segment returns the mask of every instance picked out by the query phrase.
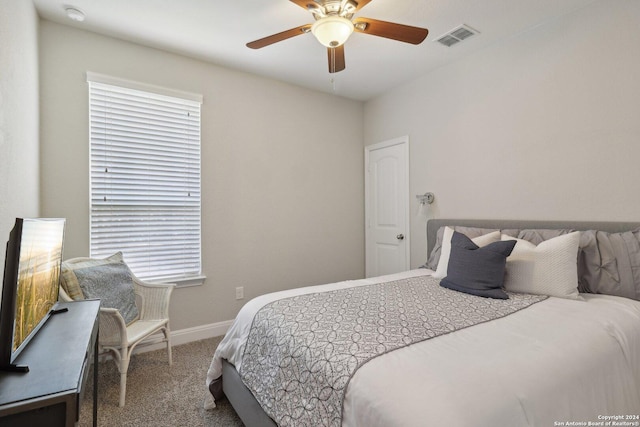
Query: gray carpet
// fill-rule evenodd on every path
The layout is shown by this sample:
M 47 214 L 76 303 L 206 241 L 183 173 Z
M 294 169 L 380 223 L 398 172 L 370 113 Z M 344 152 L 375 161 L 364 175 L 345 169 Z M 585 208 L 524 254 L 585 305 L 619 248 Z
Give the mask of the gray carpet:
M 217 402 L 217 408 L 206 412 L 203 407 L 206 374 L 220 337 L 173 347 L 173 366 L 168 366 L 166 349 L 134 355 L 131 360 L 128 373 L 126 403 L 125 408 L 118 407 L 119 395 L 119 375 L 114 362 L 110 360 L 100 363 L 98 370 L 98 425 L 106 427 L 114 426 L 195 427 L 223 427 L 244 426 L 228 401 Z M 88 427 L 92 425 L 92 380 L 90 379 L 82 406 L 79 427 Z

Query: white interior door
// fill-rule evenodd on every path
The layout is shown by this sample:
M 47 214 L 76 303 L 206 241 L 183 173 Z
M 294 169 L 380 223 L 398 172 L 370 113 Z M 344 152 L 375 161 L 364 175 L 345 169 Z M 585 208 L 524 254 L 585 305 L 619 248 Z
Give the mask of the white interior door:
M 409 250 L 409 201 L 408 188 L 409 184 L 408 147 L 408 137 L 400 138 L 365 147 L 365 202 L 366 276 L 369 277 L 409 270 L 410 257 Z

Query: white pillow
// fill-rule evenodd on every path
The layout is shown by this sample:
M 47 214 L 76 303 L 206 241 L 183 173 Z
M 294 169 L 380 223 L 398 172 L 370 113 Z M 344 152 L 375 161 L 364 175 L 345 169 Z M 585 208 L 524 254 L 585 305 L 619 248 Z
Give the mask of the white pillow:
M 552 296 L 571 299 L 582 299 L 578 294 L 577 255 L 580 237 L 580 232 L 574 232 L 544 241 L 537 246 L 530 242 L 505 235 L 502 235 L 501 240 L 516 240 L 517 242 L 511 254 L 507 259 L 504 286 L 506 291 Z
M 450 227 L 446 226 L 444 230 L 440 258 L 435 273 L 431 276 L 438 279 L 441 279 L 447 276 L 447 272 L 451 249 L 451 238 L 452 240 L 454 230 Z M 486 246 L 491 243 L 499 241 L 501 237 L 500 231 L 495 231 L 472 239 L 470 240 L 480 247 Z

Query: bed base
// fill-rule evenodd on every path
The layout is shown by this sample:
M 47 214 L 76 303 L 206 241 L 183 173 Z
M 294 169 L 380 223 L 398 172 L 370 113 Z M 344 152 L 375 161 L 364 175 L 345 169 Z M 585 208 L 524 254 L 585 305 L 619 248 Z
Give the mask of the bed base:
M 277 427 L 277 424 L 266 414 L 249 389 L 243 383 L 234 365 L 229 362 L 225 359 L 222 359 L 223 392 L 246 427 Z

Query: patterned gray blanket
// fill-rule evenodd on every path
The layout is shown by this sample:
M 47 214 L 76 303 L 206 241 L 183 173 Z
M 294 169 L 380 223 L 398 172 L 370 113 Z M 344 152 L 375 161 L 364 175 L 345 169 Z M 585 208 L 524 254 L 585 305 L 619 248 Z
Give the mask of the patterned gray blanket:
M 429 275 L 390 282 L 286 298 L 266 305 L 255 316 L 245 348 L 240 373 L 242 379 L 266 412 L 280 426 L 341 426 L 343 400 L 349 381 L 359 367 L 371 359 L 402 347 L 511 314 L 546 298 L 542 296 L 509 293 L 509 300 L 482 298 L 439 287 L 439 281 Z

